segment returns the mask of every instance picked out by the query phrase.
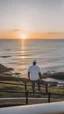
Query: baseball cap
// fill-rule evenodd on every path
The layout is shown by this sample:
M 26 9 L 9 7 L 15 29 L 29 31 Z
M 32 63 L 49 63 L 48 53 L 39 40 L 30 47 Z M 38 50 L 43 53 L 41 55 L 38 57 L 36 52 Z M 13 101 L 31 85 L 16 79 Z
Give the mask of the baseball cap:
M 35 60 L 34 58 L 33 63 L 37 61 Z

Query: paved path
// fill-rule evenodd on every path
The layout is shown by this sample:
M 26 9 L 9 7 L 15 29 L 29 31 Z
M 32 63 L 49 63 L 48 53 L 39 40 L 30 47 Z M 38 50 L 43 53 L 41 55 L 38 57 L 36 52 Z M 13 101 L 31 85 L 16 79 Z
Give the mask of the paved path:
M 7 103 L 25 103 L 26 102 L 26 98 L 24 97 L 20 98 L 0 98 L 0 104 Z M 30 104 L 34 104 L 46 102 L 49 100 L 46 98 L 28 98 L 28 103 Z
M 26 102 L 26 98 L 24 97 L 20 98 L 20 97 L 16 98 L 0 98 L 0 104 L 6 103 L 4 104 L 9 103 L 9 104 L 12 103 L 25 103 Z M 32 104 L 43 103 L 47 103 L 48 102 L 48 98 L 28 98 L 28 104 Z M 58 101 L 59 101 L 59 99 L 55 100 L 57 99 L 51 99 L 51 102 Z

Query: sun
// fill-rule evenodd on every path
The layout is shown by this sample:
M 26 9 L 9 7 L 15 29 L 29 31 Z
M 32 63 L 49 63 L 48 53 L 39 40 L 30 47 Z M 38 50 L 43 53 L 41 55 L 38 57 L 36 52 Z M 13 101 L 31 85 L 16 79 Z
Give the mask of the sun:
M 20 38 L 22 39 L 26 39 L 27 38 L 26 34 L 20 34 Z

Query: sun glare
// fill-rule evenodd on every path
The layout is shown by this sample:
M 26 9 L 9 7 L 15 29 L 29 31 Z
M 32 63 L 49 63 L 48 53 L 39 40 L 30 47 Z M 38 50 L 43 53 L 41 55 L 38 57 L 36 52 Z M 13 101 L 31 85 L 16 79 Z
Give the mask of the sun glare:
M 26 35 L 25 34 L 21 34 L 20 37 L 22 39 L 26 39 Z

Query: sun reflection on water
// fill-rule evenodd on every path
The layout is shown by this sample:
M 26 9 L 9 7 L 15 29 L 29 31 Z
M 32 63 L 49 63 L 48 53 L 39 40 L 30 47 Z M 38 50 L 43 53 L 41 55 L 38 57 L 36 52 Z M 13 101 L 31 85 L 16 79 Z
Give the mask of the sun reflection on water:
M 25 71 L 24 73 L 24 70 L 22 69 L 26 69 L 26 57 L 25 58 L 26 53 L 25 48 L 26 48 L 26 44 L 25 40 L 22 40 L 21 43 L 21 63 L 25 63 L 25 64 L 21 64 L 21 71 L 24 78 Z

